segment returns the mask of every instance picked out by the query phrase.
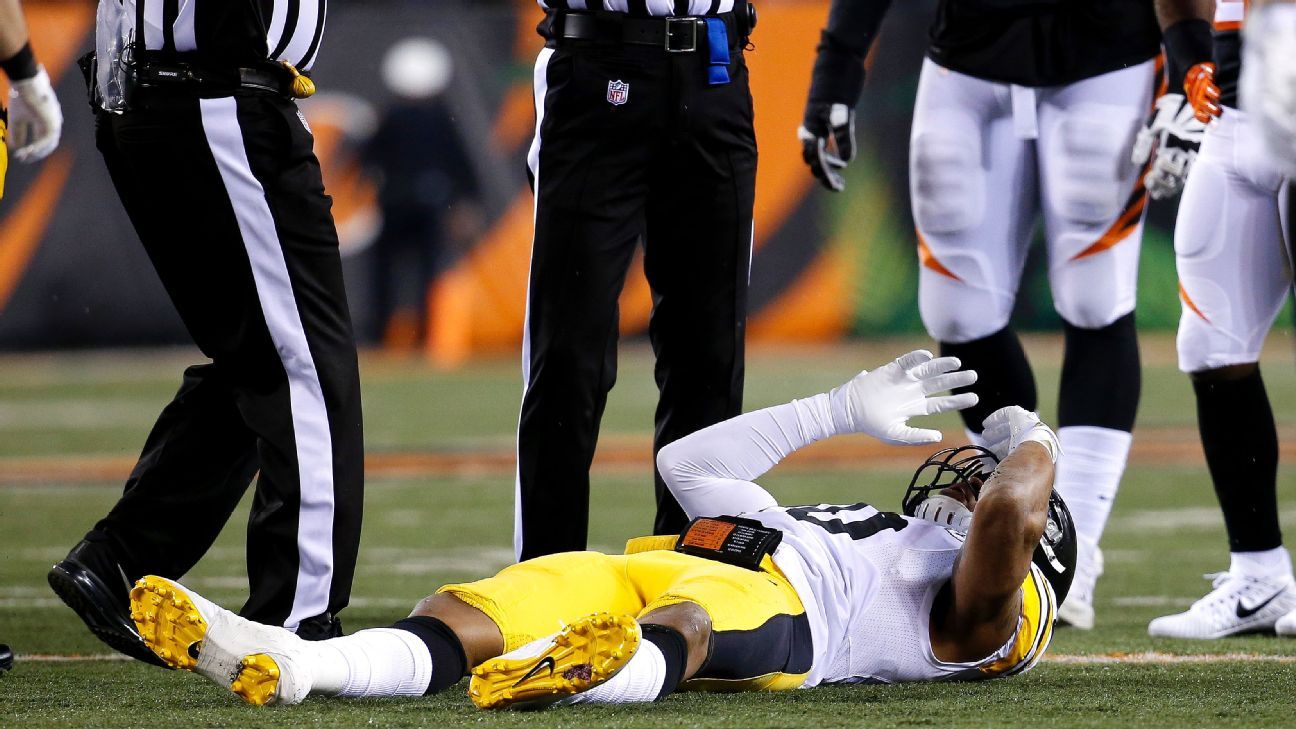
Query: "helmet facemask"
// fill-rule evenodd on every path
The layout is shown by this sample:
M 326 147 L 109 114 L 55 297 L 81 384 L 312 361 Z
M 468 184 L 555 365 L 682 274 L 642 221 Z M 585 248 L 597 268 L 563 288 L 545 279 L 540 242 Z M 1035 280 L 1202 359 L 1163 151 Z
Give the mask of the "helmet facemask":
M 992 452 L 979 446 L 970 445 L 965 447 L 944 449 L 930 456 L 915 472 L 902 501 L 902 511 L 907 516 L 924 519 L 957 531 L 966 532 L 971 523 L 972 509 L 955 497 L 941 493 L 945 489 L 962 486 L 970 490 L 974 498 L 978 495 L 981 486 L 999 462 Z
M 954 498 L 941 493 L 944 489 L 965 485 L 978 498 L 983 481 L 988 481 L 1000 461 L 990 450 L 974 445 L 961 447 L 944 449 L 933 454 L 916 470 L 902 500 L 902 512 L 907 516 L 926 520 L 955 531 L 966 532 L 971 523 L 973 511 Z M 1068 593 L 1076 564 L 1077 540 L 1073 519 L 1067 506 L 1057 491 L 1053 490 L 1050 495 L 1045 529 L 1032 557 L 1032 561 L 1050 584 L 1060 606 Z

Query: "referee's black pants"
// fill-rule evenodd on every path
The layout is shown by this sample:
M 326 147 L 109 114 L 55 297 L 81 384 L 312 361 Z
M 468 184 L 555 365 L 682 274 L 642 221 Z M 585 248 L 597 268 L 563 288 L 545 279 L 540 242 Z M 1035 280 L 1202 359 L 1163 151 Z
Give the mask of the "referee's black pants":
M 744 371 L 744 341 L 757 155 L 747 71 L 740 48 L 733 49 L 729 84 L 708 84 L 706 41 L 696 53 L 671 54 L 659 47 L 550 40 L 536 64 L 535 85 L 538 124 L 528 163 L 537 199 L 523 356 L 525 390 L 519 424 L 515 547 L 520 558 L 586 548 L 590 468 L 606 398 L 615 380 L 619 297 L 638 239 L 645 243 L 645 272 L 655 299 L 649 333 L 656 359 L 656 380 L 659 392 L 653 453 L 676 439 L 740 413 Z M 655 533 L 679 532 L 685 516 L 657 473 Z M 617 81 L 629 84 L 623 104 L 619 100 Z
M 210 547 L 256 474 L 260 473 L 248 528 L 247 551 L 250 596 L 241 613 L 253 620 L 295 628 L 302 620 L 341 610 L 348 602 L 360 535 L 363 482 L 362 420 L 356 351 L 343 284 L 337 236 L 310 133 L 292 101 L 259 95 L 216 98 L 165 97 L 122 115 L 100 114 L 96 138 L 118 193 L 159 276 L 194 341 L 211 362 L 188 368 L 178 392 L 157 420 L 119 502 L 93 531 L 110 538 L 132 580 L 148 573 L 177 578 L 187 572 Z

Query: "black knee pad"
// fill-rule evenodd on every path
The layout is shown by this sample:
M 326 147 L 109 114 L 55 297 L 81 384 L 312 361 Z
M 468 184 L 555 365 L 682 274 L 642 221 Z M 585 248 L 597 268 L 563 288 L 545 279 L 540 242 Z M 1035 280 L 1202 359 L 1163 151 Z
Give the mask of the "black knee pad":
M 1084 329 L 1064 322 L 1065 351 L 1059 399 L 1058 426 L 1093 426 L 1131 432 L 1134 424 L 1141 391 L 1141 370 L 1134 313 L 1130 312 L 1106 327 L 1095 329 Z

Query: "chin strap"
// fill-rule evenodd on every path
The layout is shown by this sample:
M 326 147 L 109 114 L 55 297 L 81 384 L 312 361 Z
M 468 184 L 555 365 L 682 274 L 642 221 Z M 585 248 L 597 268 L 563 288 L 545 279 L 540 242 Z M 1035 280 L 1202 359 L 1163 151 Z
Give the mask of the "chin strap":
M 963 503 L 951 497 L 941 494 L 937 494 L 926 498 L 916 509 L 913 516 L 965 534 L 970 527 L 973 514 Z

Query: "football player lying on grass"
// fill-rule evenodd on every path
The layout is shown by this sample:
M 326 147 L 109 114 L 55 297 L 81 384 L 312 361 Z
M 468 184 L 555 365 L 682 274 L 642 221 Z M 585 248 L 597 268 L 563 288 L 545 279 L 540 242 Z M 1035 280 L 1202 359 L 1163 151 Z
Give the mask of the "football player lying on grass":
M 998 411 L 985 420 L 987 448 L 950 449 L 928 459 L 913 477 L 901 515 L 863 504 L 784 507 L 753 481 L 793 451 L 833 435 L 864 432 L 888 443 L 921 444 L 939 441 L 939 431 L 911 428 L 907 419 L 971 406 L 975 394 L 934 395 L 975 382 L 975 372 L 958 370 L 959 361 L 918 350 L 827 393 L 743 415 L 688 436 L 660 451 L 657 467 L 693 521 L 682 536 L 632 539 L 625 554 L 565 553 L 524 561 L 482 581 L 444 586 L 395 625 L 310 643 L 283 629 L 249 622 L 170 580 L 146 576 L 132 591 L 132 616 L 149 647 L 170 666 L 198 672 L 253 704 L 296 704 L 312 694 L 349 697 L 416 696 L 445 690 L 471 672 L 470 697 L 484 709 L 561 703 L 654 701 L 676 690 L 780 690 L 829 683 L 926 681 L 991 678 L 1023 672 L 1035 664 L 1049 643 L 1055 609 L 1069 586 L 1075 557 L 1074 533 L 1066 507 L 1052 490 L 1057 439 L 1033 414 L 1015 406 Z

